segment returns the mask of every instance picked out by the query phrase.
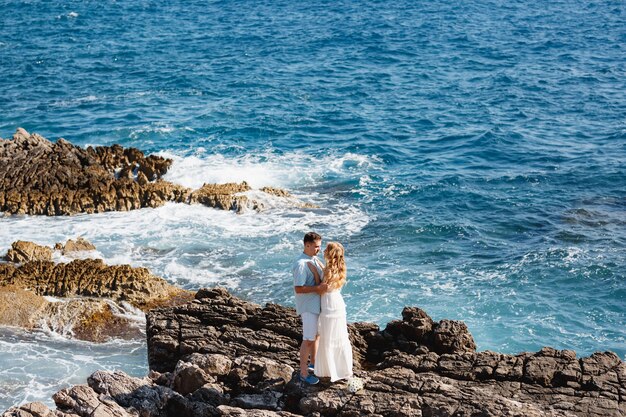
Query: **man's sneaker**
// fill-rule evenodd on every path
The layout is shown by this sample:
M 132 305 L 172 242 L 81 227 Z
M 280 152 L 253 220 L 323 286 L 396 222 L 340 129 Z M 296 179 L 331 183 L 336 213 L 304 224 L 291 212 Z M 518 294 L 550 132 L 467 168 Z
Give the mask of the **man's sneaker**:
M 306 377 L 299 376 L 300 381 L 305 383 L 309 385 L 314 385 L 319 383 L 319 379 L 314 375 L 311 374 Z
M 307 368 L 309 373 L 313 373 L 314 371 L 314 364 L 309 363 Z

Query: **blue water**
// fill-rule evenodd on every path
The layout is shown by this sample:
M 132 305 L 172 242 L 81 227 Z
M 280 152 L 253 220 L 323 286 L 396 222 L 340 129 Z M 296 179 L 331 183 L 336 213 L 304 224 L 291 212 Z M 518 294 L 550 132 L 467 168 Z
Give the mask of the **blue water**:
M 80 146 L 121 144 L 172 157 L 175 161 L 168 179 L 196 187 L 207 181 L 248 181 L 256 188 L 266 185 L 288 188 L 296 197 L 322 206 L 315 211 L 277 205 L 264 213 L 237 215 L 204 208 L 170 205 L 157 209 L 64 218 L 9 217 L 0 219 L 0 253 L 18 238 L 48 244 L 81 235 L 93 241 L 106 262 L 143 266 L 185 288 L 220 284 L 255 302 L 293 303 L 288 269 L 305 231 L 313 229 L 346 245 L 350 284 L 344 289 L 350 320 L 383 323 L 399 317 L 403 305 L 421 306 L 436 320 L 447 318 L 465 321 L 480 348 L 512 353 L 536 350 L 545 345 L 576 350 L 580 356 L 607 349 L 626 357 L 626 24 L 626 3 L 619 1 L 508 1 L 356 2 L 133 1 L 115 2 L 1 0 L 0 13 L 0 136 L 7 138 L 20 126 L 54 140 L 63 137 Z M 120 366 L 134 372 L 146 362 L 135 354 L 112 363 L 100 354 L 92 367 Z M 25 398 L 0 390 L 0 410 Z M 0 377 L 7 361 L 0 352 Z M 61 369 L 41 371 L 47 379 Z M 36 339 L 28 343 L 46 345 L 48 338 Z

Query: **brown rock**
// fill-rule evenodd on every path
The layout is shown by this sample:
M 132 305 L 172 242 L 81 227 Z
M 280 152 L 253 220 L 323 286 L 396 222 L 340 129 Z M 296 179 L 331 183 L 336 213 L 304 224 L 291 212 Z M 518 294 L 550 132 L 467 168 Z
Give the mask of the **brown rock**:
M 294 417 L 298 415 L 287 412 L 281 411 L 279 412 L 266 410 L 252 409 L 244 409 L 223 405 L 218 407 L 220 415 L 224 416 L 237 417 Z
M 472 337 L 463 323 L 445 320 L 435 324 L 422 310 L 407 307 L 403 312 L 403 320 L 391 323 L 381 332 L 375 324 L 359 323 L 351 326 L 351 340 L 358 339 L 356 360 L 366 361 L 354 367 L 358 375 L 366 379 L 365 389 L 355 395 L 349 394 L 341 383 L 330 385 L 324 381 L 317 387 L 303 387 L 293 377 L 286 385 L 269 383 L 259 370 L 262 366 L 245 366 L 246 361 L 255 363 L 267 358 L 276 364 L 296 368 L 300 326 L 293 310 L 271 304 L 263 308 L 236 298 L 221 289 L 204 289 L 196 293 L 196 302 L 172 308 L 151 311 L 148 315 L 147 330 L 150 367 L 165 371 L 182 352 L 194 351 L 199 353 L 185 357 L 201 363 L 204 353 L 213 352 L 229 357 L 234 363 L 228 376 L 217 376 L 217 381 L 232 395 L 231 406 L 288 410 L 296 414 L 353 416 L 364 415 L 426 415 L 589 416 L 624 416 L 619 392 L 626 392 L 626 365 L 611 354 L 597 354 L 587 360 L 588 385 L 578 384 L 584 371 L 573 352 L 545 348 L 535 354 L 525 353 L 513 356 L 492 352 L 476 352 Z M 377 365 L 366 360 L 383 356 L 383 361 Z M 585 400 L 591 394 L 596 402 Z
M 183 395 L 191 394 L 206 384 L 215 382 L 214 378 L 199 367 L 193 364 L 187 362 L 179 361 L 173 373 L 173 379 L 172 388 L 179 393 Z
M 38 402 L 32 402 L 34 403 L 29 403 L 16 407 L 11 408 L 1 415 L 3 417 L 50 417 L 57 416 L 57 414 L 52 412 L 45 404 Z
M 88 379 L 88 385 L 97 394 L 99 399 L 110 399 L 126 409 L 134 415 L 147 416 L 160 416 L 175 415 L 174 408 L 181 403 L 185 403 L 184 399 L 179 394 L 167 387 L 154 385 L 149 378 L 137 378 L 129 376 L 122 372 L 95 371 Z
M 55 264 L 50 261 L 32 261 L 17 265 L 0 262 L 0 325 L 18 326 L 26 329 L 47 328 L 69 337 L 96 342 L 103 342 L 113 338 L 135 338 L 141 335 L 136 323 L 124 317 L 121 307 L 105 299 L 128 303 L 144 310 L 161 306 L 174 305 L 190 301 L 193 297 L 192 293 L 170 285 L 164 280 L 152 275 L 144 268 L 133 268 L 127 265 L 107 266 L 101 260 L 85 259 L 63 264 Z M 79 239 L 75 242 L 70 240 L 66 245 L 56 244 L 63 251 L 95 249 L 89 242 Z M 13 247 L 22 252 L 30 254 L 47 248 L 24 242 L 15 242 Z M 42 296 L 54 296 L 67 298 L 58 302 L 48 302 Z
M 416 372 L 427 372 L 436 371 L 439 366 L 439 355 L 433 352 L 417 355 L 413 355 L 397 351 L 389 353 L 383 362 L 379 363 L 377 367 L 379 369 L 384 369 L 396 366 L 404 368 L 410 369 Z
M 366 337 L 368 344 L 367 360 L 377 363 L 383 359 L 383 353 L 395 350 L 411 353 L 417 353 L 421 349 L 433 351 L 439 354 L 452 353 L 474 352 L 476 348 L 474 341 L 465 324 L 461 322 L 446 320 L 436 323 L 421 309 L 414 307 L 405 307 L 402 313 L 403 319 L 389 322 L 383 332 L 379 333 L 373 332 Z
M 150 378 L 132 378 L 120 372 L 96 372 L 88 380 L 89 386 L 79 386 L 61 391 L 53 397 L 60 411 L 82 416 L 90 415 L 189 416 L 290 416 L 294 415 L 350 417 L 363 416 L 421 416 L 616 417 L 626 415 L 626 405 L 623 400 L 626 389 L 626 364 L 611 352 L 597 353 L 588 358 L 577 359 L 573 351 L 545 348 L 535 353 L 522 353 L 514 356 L 492 352 L 463 351 L 438 354 L 421 344 L 412 353 L 396 349 L 382 351 L 383 363 L 365 363 L 355 373 L 365 381 L 365 387 L 357 393 L 349 393 L 344 382 L 331 384 L 324 379 L 314 387 L 299 383 L 292 365 L 297 365 L 298 332 L 288 327 L 299 327 L 294 310 L 272 304 L 262 307 L 234 297 L 222 289 L 203 289 L 196 294 L 196 299 L 185 305 L 154 310 L 149 313 L 147 326 L 150 367 L 174 367 L 173 372 L 152 373 Z M 400 332 L 379 331 L 374 324 L 358 323 L 352 326 L 351 333 L 361 338 L 358 350 L 363 358 L 374 357 L 369 352 L 371 342 L 380 350 L 382 346 L 401 347 L 413 330 L 405 324 L 425 318 L 418 308 L 404 310 L 402 324 L 392 328 Z M 445 346 L 468 346 L 463 327 L 453 322 L 444 325 L 438 335 Z M 7 411 L 15 415 L 32 416 L 25 411 L 27 405 Z M 434 331 L 448 320 L 433 324 Z M 172 361 L 182 355 L 183 359 L 171 365 Z M 421 337 L 428 343 L 434 343 L 429 337 Z
M 572 385 L 567 383 L 574 382 L 577 387 L 581 381 L 581 368 L 574 352 L 566 350 L 560 351 L 545 346 L 541 351 L 528 358 L 524 366 L 524 378 L 531 383 L 537 383 L 546 386 L 555 386 L 553 387 Z
M 131 377 L 120 371 L 113 372 L 103 371 L 96 371 L 87 380 L 89 387 L 99 394 L 103 394 L 114 398 L 118 398 L 138 390 L 143 386 L 153 384 L 146 378 L 137 378 Z
M 449 376 L 457 379 L 470 380 L 474 380 L 475 374 L 473 370 L 475 359 L 475 354 L 466 354 L 444 354 L 439 357 L 438 367 L 437 371 L 442 375 Z
M 138 181 L 139 185 L 144 186 L 148 184 L 149 182 L 148 178 L 146 176 L 143 172 L 139 172 L 137 176 L 137 183 Z
M 56 302 L 50 302 L 29 290 L 25 290 L 14 285 L 0 286 L 0 325 L 16 326 L 29 330 L 37 328 L 46 328 L 69 337 L 94 342 L 104 342 L 113 337 L 122 338 L 135 338 L 141 336 L 138 326 L 127 319 L 114 314 L 106 300 L 98 300 L 86 298 L 72 299 Z
M 434 328 L 433 342 L 434 348 L 433 350 L 439 353 L 475 352 L 476 346 L 472 336 L 469 332 L 465 323 L 459 321 L 443 320 Z
M 284 197 L 289 198 L 293 196 L 287 191 L 286 190 L 272 187 L 264 187 L 259 190 L 268 194 L 280 197 Z
M 215 407 L 221 405 L 228 404 L 230 401 L 230 395 L 224 392 L 225 388 L 221 383 L 216 382 L 206 384 L 201 387 L 193 392 L 194 393 L 187 397 L 194 402 L 199 402 L 203 403 L 208 404 Z
M 598 353 L 578 361 L 574 352 L 545 348 L 536 353 L 524 353 L 514 356 L 492 352 L 460 352 L 439 354 L 420 344 L 412 353 L 396 349 L 382 352 L 385 361 L 377 365 L 366 362 L 356 374 L 365 381 L 364 389 L 356 393 L 348 392 L 344 382 L 332 384 L 323 379 L 316 387 L 298 383 L 292 364 L 297 364 L 298 340 L 290 326 L 299 327 L 294 310 L 271 304 L 263 308 L 232 296 L 223 289 L 204 289 L 197 292 L 195 301 L 184 305 L 154 310 L 149 313 L 147 326 L 150 366 L 154 368 L 155 359 L 170 361 L 181 355 L 185 358 L 176 363 L 172 373 L 153 373 L 151 378 L 132 378 L 122 373 L 97 372 L 88 379 L 89 387 L 81 386 L 62 391 L 53 398 L 61 411 L 81 415 L 123 415 L 124 412 L 142 416 L 289 416 L 293 415 L 355 417 L 360 416 L 510 416 L 520 417 L 625 416 L 626 412 L 623 395 L 626 390 L 626 364 L 612 353 Z M 363 357 L 371 357 L 369 343 L 374 342 L 379 350 L 381 337 L 390 346 L 400 346 L 407 341 L 406 333 L 381 332 L 372 324 L 356 323 L 350 331 L 362 339 Z M 423 320 L 418 309 L 405 309 L 404 321 Z M 446 331 L 449 335 L 466 341 L 464 331 Z M 585 384 L 570 386 L 577 378 L 587 378 Z M 432 324 L 435 330 L 442 322 Z M 403 325 L 396 328 L 410 331 Z M 455 344 L 441 339 L 448 345 Z
M 233 361 L 228 356 L 220 354 L 205 354 L 193 353 L 183 358 L 184 362 L 190 363 L 196 365 L 205 372 L 215 377 L 224 376 L 229 374 L 232 367 Z
M 241 213 L 248 205 L 248 197 L 236 194 L 252 190 L 245 181 L 240 184 L 233 183 L 221 184 L 205 184 L 199 189 L 193 192 L 190 196 L 190 203 L 199 203 L 209 207 L 219 208 L 226 210 L 234 210 Z
M 61 250 L 64 255 L 69 253 L 81 251 L 89 251 L 96 250 L 96 247 L 92 243 L 81 237 L 79 237 L 75 240 L 69 240 L 63 245 L 59 243 L 55 245 L 55 249 Z
M 155 180 L 165 174 L 172 161 L 151 155 L 146 157 L 139 150 L 131 148 L 125 149 L 118 145 L 85 149 L 75 146 L 63 139 L 53 143 L 36 134 L 31 135 L 23 129 L 18 129 L 12 140 L 0 140 L 0 211 L 13 214 L 67 215 L 84 212 L 91 213 L 115 210 L 127 210 L 145 207 L 145 202 L 150 201 L 154 206 L 171 200 L 160 201 L 146 199 L 142 187 L 148 187 L 145 181 L 146 177 Z M 133 179 L 133 173 L 137 169 L 143 176 L 137 178 L 141 185 Z
M 31 134 L 20 128 L 11 140 L 0 140 L 0 211 L 12 214 L 53 215 L 69 215 L 79 213 L 94 213 L 110 211 L 125 211 L 148 207 L 159 207 L 167 202 L 190 203 L 199 203 L 210 207 L 241 212 L 248 208 L 259 211 L 263 208 L 263 203 L 239 194 L 251 190 L 247 183 L 235 184 L 206 184 L 196 191 L 162 180 L 163 176 L 173 161 L 152 155 L 146 156 L 136 148 L 124 148 L 119 145 L 82 149 L 61 138 L 55 144 L 36 134 Z M 287 191 L 266 186 L 261 192 L 289 199 L 294 206 L 306 208 L 315 206 L 297 201 Z
M 115 314 L 110 304 L 102 300 L 92 300 L 90 304 L 89 300 L 82 299 L 72 300 L 66 303 L 53 303 L 50 307 L 57 308 L 61 308 L 65 311 L 72 311 L 72 306 L 75 305 L 73 314 L 74 320 L 71 324 L 73 336 L 78 339 L 94 342 L 104 342 L 113 338 L 130 339 L 141 337 L 141 332 L 137 324 L 124 317 Z M 58 312 L 55 316 L 51 314 L 47 317 L 59 317 Z M 62 316 L 66 317 L 67 313 Z
M 244 409 L 260 409 L 275 410 L 279 408 L 279 399 L 281 394 L 275 391 L 267 391 L 257 394 L 241 394 L 235 397 L 231 402 L 231 404 Z
M 532 355 L 528 353 L 523 353 L 515 356 L 502 355 L 494 371 L 494 375 L 496 379 L 519 380 L 523 377 L 524 365 L 525 361 Z
M 246 391 L 263 392 L 270 388 L 274 389 L 285 385 L 291 378 L 295 368 L 283 363 L 272 359 L 261 357 L 247 355 L 245 356 L 237 357 L 234 361 L 233 367 L 227 378 L 236 386 L 236 391 Z M 266 408 L 264 407 L 250 407 L 253 408 Z
M 213 353 L 226 355 L 232 359 L 251 353 L 263 352 L 263 356 L 293 366 L 297 365 L 297 350 L 300 343 L 299 337 L 300 320 L 294 310 L 270 304 L 264 309 L 257 305 L 235 298 L 222 288 L 200 290 L 196 295 L 196 302 L 171 309 L 157 309 L 147 313 L 147 324 L 150 368 L 160 372 L 172 371 L 178 361 L 184 356 L 195 352 L 204 354 Z M 267 317 L 274 317 L 271 321 Z
M 188 202 L 191 190 L 185 187 L 159 179 L 153 182 L 147 183 L 141 191 L 139 198 L 142 207 L 158 207 L 168 202 L 172 202 L 183 203 Z
M 41 296 L 37 295 L 33 292 L 14 285 L 0 286 L 0 324 L 10 326 L 21 327 L 27 329 L 32 329 L 38 326 L 40 318 L 44 316 L 44 312 L 49 303 Z
M 119 265 L 109 266 L 99 259 L 80 259 L 64 264 L 55 264 L 51 262 L 28 262 L 17 268 L 9 264 L 0 264 L 0 286 L 12 284 L 21 288 L 31 288 L 36 294 L 60 297 L 81 296 L 108 298 L 118 301 L 125 301 L 144 310 L 164 305 L 170 305 L 193 298 L 192 293 L 177 288 L 169 284 L 165 280 L 150 274 L 146 268 L 134 268 L 128 265 Z
M 16 241 L 8 251 L 5 257 L 7 261 L 15 263 L 21 263 L 31 261 L 52 261 L 52 252 L 51 248 L 45 246 L 41 246 L 31 242 L 21 241 Z
M 101 417 L 135 417 L 114 401 L 101 401 L 97 393 L 88 386 L 84 385 L 78 385 L 60 391 L 53 396 L 54 403 L 61 409 L 66 410 L 70 409 L 80 416 Z
M 487 379 L 496 379 L 495 371 L 497 368 L 500 361 L 502 355 L 496 352 L 485 351 L 483 352 L 477 352 L 474 359 L 473 370 L 476 379 L 484 380 Z

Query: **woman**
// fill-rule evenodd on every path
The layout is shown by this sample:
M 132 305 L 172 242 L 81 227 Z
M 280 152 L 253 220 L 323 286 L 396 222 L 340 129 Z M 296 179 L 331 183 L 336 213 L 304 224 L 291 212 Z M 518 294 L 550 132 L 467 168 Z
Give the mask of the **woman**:
M 328 284 L 328 292 L 321 295 L 321 312 L 319 318 L 319 346 L 316 357 L 314 368 L 315 375 L 319 377 L 330 377 L 331 382 L 351 377 L 353 361 L 351 344 L 348 337 L 345 304 L 340 291 L 346 281 L 346 269 L 343 246 L 336 242 L 329 242 L 324 252 L 325 266 L 323 274 L 323 282 Z M 319 283 L 320 278 L 314 265 L 308 265 Z

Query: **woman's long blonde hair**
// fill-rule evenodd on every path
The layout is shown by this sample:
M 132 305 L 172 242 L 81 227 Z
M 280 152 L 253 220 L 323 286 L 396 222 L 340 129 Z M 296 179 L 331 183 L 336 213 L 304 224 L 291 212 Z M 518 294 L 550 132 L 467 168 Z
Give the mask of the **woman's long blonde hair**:
M 344 257 L 344 248 L 339 242 L 329 242 L 324 252 L 324 256 L 326 264 L 324 271 L 324 275 L 323 282 L 328 284 L 330 290 L 341 288 L 346 283 L 347 270 Z

